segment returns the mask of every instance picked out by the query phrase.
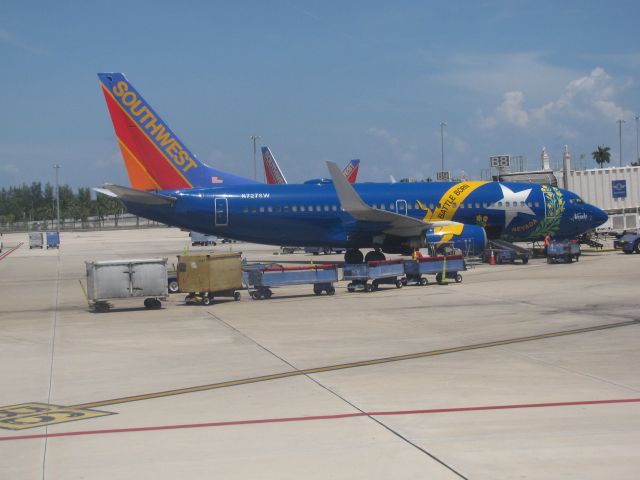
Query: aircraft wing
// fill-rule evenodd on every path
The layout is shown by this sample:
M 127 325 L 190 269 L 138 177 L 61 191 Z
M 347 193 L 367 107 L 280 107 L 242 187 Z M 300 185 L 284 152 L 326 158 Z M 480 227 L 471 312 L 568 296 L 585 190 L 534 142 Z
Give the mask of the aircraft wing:
M 348 181 L 334 162 L 326 161 L 330 173 L 343 210 L 359 222 L 382 224 L 382 232 L 388 234 L 403 237 L 408 237 L 419 236 L 426 230 L 433 227 L 439 227 L 458 224 L 458 222 L 447 221 L 427 222 L 408 216 L 392 212 L 371 207 L 365 203 Z
M 177 201 L 175 197 L 142 190 L 138 190 L 113 184 L 106 184 L 101 188 L 94 188 L 93 190 L 99 193 L 112 197 L 117 198 L 124 202 L 129 202 L 146 205 L 173 205 Z

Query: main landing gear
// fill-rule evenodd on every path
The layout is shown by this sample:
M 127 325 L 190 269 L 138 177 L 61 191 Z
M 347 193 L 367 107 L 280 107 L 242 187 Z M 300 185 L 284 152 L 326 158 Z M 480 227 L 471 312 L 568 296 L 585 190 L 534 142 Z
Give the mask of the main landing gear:
M 364 262 L 378 261 L 382 261 L 386 259 L 385 255 L 379 250 L 375 250 L 368 252 L 365 257 L 360 250 L 356 249 L 350 249 L 345 252 L 344 259 L 346 264 L 360 264 Z

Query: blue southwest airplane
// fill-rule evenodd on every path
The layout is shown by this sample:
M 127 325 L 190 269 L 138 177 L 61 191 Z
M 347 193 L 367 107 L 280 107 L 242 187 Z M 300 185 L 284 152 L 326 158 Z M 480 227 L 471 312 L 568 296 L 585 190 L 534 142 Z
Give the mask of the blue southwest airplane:
M 476 181 L 412 183 L 368 183 L 351 185 L 334 162 L 326 162 L 333 183 L 268 185 L 212 168 L 199 161 L 121 73 L 98 73 L 133 189 L 108 183 L 96 191 L 118 198 L 133 214 L 186 229 L 257 243 L 287 246 L 308 245 L 346 248 L 346 263 L 359 263 L 364 259 L 360 249 L 372 248 L 365 261 L 384 259 L 384 253 L 409 253 L 428 244 L 450 242 L 471 255 L 485 248 L 487 238 L 500 238 L 512 241 L 537 241 L 549 235 L 555 238 L 572 238 L 606 222 L 607 214 L 569 191 L 546 185 Z

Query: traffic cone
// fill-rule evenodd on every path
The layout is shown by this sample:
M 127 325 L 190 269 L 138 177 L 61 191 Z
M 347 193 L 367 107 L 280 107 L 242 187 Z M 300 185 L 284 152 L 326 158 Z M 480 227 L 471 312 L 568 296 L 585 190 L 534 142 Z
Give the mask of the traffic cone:
M 496 263 L 494 252 L 495 251 L 491 250 L 490 263 L 490 265 L 495 265 Z

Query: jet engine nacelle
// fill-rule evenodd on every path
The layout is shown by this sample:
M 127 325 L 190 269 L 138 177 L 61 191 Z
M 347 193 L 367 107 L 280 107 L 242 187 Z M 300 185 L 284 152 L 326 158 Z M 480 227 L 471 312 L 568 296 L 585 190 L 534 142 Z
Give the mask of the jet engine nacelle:
M 486 233 L 483 227 L 476 225 L 469 225 L 460 223 L 431 229 L 426 232 L 426 242 L 438 248 L 439 245 L 447 244 L 451 244 L 456 248 L 461 250 L 464 255 L 478 255 L 486 248 L 487 242 L 487 238 Z

